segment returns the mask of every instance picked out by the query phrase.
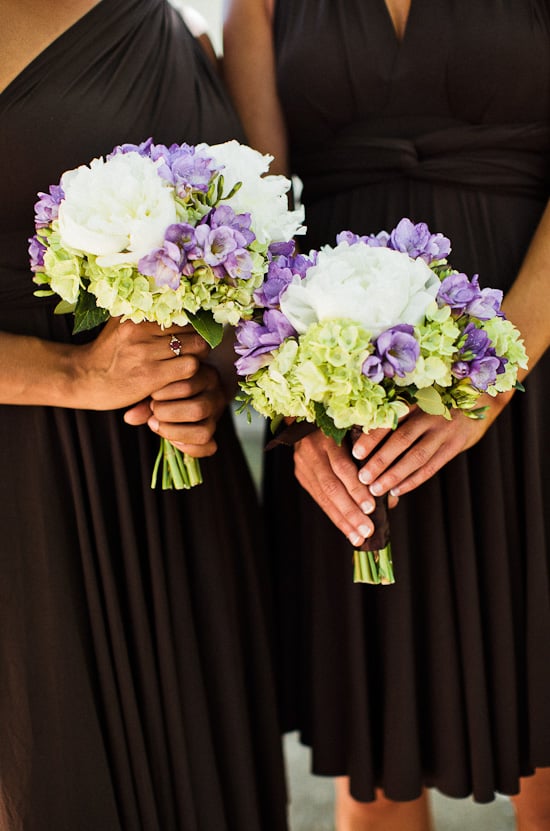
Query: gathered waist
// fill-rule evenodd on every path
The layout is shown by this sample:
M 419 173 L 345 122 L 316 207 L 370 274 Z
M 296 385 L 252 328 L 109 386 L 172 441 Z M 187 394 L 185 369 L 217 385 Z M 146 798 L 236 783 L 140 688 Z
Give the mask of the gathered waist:
M 347 126 L 322 145 L 305 148 L 293 153 L 293 171 L 302 178 L 307 201 L 326 197 L 358 187 L 403 178 L 546 200 L 550 192 L 550 125 L 545 123 L 514 125 L 472 125 L 442 120 L 420 119 L 415 122 L 402 119 L 373 119 Z

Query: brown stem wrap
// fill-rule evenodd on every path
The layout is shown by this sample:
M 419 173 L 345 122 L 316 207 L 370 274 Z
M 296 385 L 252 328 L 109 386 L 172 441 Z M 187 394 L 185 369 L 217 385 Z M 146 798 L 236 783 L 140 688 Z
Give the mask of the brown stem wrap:
M 390 542 L 390 531 L 388 501 L 388 494 L 381 495 L 383 496 L 374 497 L 375 501 L 375 510 L 369 515 L 374 527 L 374 531 L 372 536 L 366 539 L 362 545 L 358 547 L 358 550 L 367 551 L 378 551 L 386 547 Z M 346 437 L 349 443 L 350 449 L 361 435 L 362 431 L 360 427 L 354 426 L 350 430 Z M 362 467 L 363 461 L 357 460 L 353 457 L 358 468 Z

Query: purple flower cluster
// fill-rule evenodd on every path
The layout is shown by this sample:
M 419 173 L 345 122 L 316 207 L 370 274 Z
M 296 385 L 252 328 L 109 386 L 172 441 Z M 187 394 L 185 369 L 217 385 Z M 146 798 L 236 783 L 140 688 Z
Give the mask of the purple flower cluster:
M 236 214 L 230 206 L 224 205 L 211 210 L 195 227 L 187 223 L 173 224 L 167 230 L 163 247 L 154 250 L 139 260 L 138 269 L 141 274 L 152 277 L 159 286 L 167 285 L 172 289 L 177 289 L 180 284 L 182 275 L 192 276 L 199 267 L 208 267 L 218 280 L 235 284 L 236 279 L 247 280 L 252 276 L 252 259 L 247 248 L 255 239 L 255 235 L 250 229 L 251 219 L 250 214 Z
M 241 321 L 236 329 L 236 341 L 235 351 L 241 356 L 235 363 L 238 374 L 244 376 L 252 374 L 269 362 L 270 354 L 280 346 L 285 339 L 297 334 L 293 327 L 283 313 L 276 309 L 267 309 L 263 314 L 263 323 L 252 321 Z
M 35 273 L 44 270 L 44 255 L 47 249 L 39 236 L 36 235 L 29 239 L 28 253 L 30 258 L 30 269 Z
M 281 296 L 292 281 L 295 275 L 303 279 L 308 269 L 314 264 L 316 257 L 316 251 L 313 259 L 303 254 L 294 255 L 294 242 L 289 242 L 271 244 L 268 252 L 269 264 L 267 273 L 261 286 L 254 294 L 254 299 L 258 306 L 268 308 L 279 308 Z
M 504 372 L 507 359 L 498 357 L 486 332 L 480 329 L 472 322 L 465 327 L 463 334 L 463 341 L 460 351 L 459 360 L 452 365 L 452 374 L 459 379 L 468 378 L 474 387 L 481 391 L 485 391 L 490 386 L 495 383 L 496 375 Z
M 296 276 L 304 278 L 308 270 L 316 261 L 317 251 L 310 256 L 295 253 L 294 241 L 271 244 L 268 251 L 268 270 L 261 286 L 254 294 L 254 299 L 258 307 L 264 309 L 261 323 L 257 321 L 241 321 L 236 330 L 237 344 L 234 349 L 241 356 L 235 363 L 238 374 L 245 376 L 253 373 L 269 362 L 271 353 L 277 349 L 286 338 L 297 335 L 294 328 L 279 308 L 281 296 Z
M 438 302 L 440 306 L 446 305 L 450 306 L 454 314 L 458 316 L 464 313 L 482 320 L 487 320 L 504 314 L 500 310 L 503 294 L 501 290 L 488 288 L 480 289 L 478 274 L 470 280 L 464 273 L 456 273 L 450 275 L 443 280 L 437 296 Z
M 159 175 L 174 187 L 178 196 L 184 198 L 192 190 L 207 193 L 214 174 L 220 169 L 213 164 L 213 159 L 197 154 L 196 148 L 185 143 L 179 145 L 173 143 L 170 147 L 160 144 L 154 144 L 150 138 L 140 144 L 125 144 L 117 146 L 107 158 L 123 153 L 135 152 L 152 160 L 159 163 L 158 170 Z
M 420 354 L 419 344 L 414 335 L 414 327 L 408 324 L 399 324 L 381 333 L 374 342 L 375 350 L 363 363 L 362 368 L 363 374 L 374 383 L 381 383 L 384 378 L 392 378 L 396 375 L 402 377 L 407 373 L 413 371 L 415 367 Z
M 35 204 L 35 227 L 38 229 L 49 227 L 52 222 L 58 218 L 59 207 L 64 197 L 63 188 L 59 185 L 51 185 L 48 193 L 38 192 L 39 199 Z
M 362 242 L 372 247 L 385 247 L 408 254 L 413 259 L 421 258 L 429 265 L 434 262 L 445 259 L 451 251 L 451 245 L 448 238 L 439 233 L 432 234 L 425 222 L 414 224 L 409 218 L 403 218 L 391 232 L 382 231 L 377 234 L 361 236 L 349 231 L 344 231 L 337 235 L 337 244 L 344 242 L 351 244 Z

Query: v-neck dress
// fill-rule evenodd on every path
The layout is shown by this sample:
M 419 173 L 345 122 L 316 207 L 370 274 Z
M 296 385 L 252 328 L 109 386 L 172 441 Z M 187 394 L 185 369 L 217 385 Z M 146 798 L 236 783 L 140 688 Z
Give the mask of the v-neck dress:
M 0 828 L 15 831 L 286 831 L 285 785 L 269 650 L 263 550 L 254 525 L 258 512 L 253 486 L 228 415 L 219 423 L 217 455 L 203 462 L 204 484 L 189 492 L 151 490 L 149 482 L 159 440 L 148 429 L 125 426 L 122 411 L 99 412 L 28 406 L 0 406 Z M 69 342 L 72 321 L 53 314 L 49 301 L 34 297 L 27 252 L 37 192 L 58 181 L 62 172 L 106 153 L 121 142 L 217 142 L 241 137 L 241 129 L 210 65 L 178 14 L 162 0 L 103 0 L 40 55 L 0 94 L 0 330 Z
M 370 801 L 378 785 L 394 800 L 410 800 L 429 784 L 456 798 L 472 793 L 478 801 L 492 800 L 495 791 L 516 793 L 519 777 L 550 763 L 550 394 L 550 356 L 545 356 L 527 379 L 525 394 L 517 394 L 482 441 L 417 490 L 403 497 L 390 517 L 397 584 L 388 588 L 352 584 L 351 546 L 293 479 L 291 454 L 282 449 L 267 453 L 266 500 L 273 582 L 277 599 L 281 706 L 284 729 L 299 729 L 303 742 L 312 746 L 313 771 L 326 775 L 349 775 L 355 798 Z M 398 43 L 384 0 L 276 0 L 275 23 L 278 85 L 288 127 L 293 172 L 302 178 L 308 230 L 305 248 L 334 242 L 336 233 L 347 228 L 360 234 L 389 230 L 405 215 L 451 238 L 453 266 L 505 291 L 513 281 L 550 194 L 550 5 L 542 0 L 413 0 L 404 39 Z

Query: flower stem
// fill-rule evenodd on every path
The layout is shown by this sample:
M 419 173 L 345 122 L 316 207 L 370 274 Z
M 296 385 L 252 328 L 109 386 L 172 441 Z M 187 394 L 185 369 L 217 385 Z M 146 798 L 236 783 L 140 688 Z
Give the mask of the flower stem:
M 151 481 L 151 488 L 156 488 L 159 472 L 161 468 L 161 481 L 163 490 L 174 489 L 178 490 L 189 489 L 203 482 L 199 461 L 187 454 L 183 454 L 166 439 L 161 438 L 159 450 L 154 465 Z
M 393 567 L 391 548 L 391 542 L 384 547 L 375 551 L 354 550 L 354 582 L 371 584 L 375 585 L 379 584 L 388 585 L 395 582 Z

